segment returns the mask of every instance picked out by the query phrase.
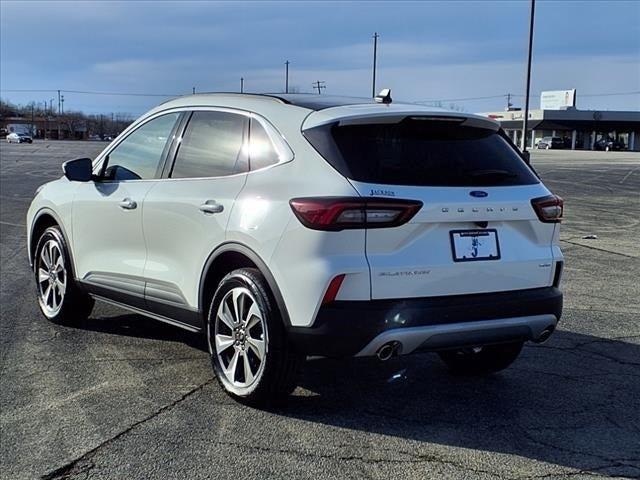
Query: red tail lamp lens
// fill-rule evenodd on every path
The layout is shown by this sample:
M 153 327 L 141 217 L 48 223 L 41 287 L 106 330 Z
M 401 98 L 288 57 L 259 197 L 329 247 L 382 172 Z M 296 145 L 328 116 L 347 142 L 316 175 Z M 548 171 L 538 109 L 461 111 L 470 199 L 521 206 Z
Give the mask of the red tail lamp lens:
M 408 222 L 420 209 L 424 205 L 421 201 L 376 198 L 348 197 L 315 197 L 313 198 L 297 198 L 290 200 L 290 205 L 294 213 L 303 225 L 311 229 L 329 231 L 338 231 L 346 229 L 381 228 L 386 228 L 398 226 Z

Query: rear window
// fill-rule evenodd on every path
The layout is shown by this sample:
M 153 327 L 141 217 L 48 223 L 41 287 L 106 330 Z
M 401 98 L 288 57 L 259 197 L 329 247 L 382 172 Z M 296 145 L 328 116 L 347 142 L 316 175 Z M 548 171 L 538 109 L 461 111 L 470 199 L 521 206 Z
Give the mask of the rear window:
M 330 164 L 346 177 L 360 182 L 397 185 L 422 186 L 502 186 L 537 184 L 538 179 L 506 139 L 494 130 L 465 126 L 450 121 L 428 120 L 407 118 L 398 123 L 392 124 L 325 125 L 304 131 L 305 137 Z

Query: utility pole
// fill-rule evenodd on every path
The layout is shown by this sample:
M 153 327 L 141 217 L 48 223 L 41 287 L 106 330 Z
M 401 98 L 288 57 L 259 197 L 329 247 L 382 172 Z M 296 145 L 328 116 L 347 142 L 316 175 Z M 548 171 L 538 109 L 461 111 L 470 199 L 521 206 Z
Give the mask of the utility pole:
M 56 117 L 57 133 L 57 140 L 61 140 L 61 127 L 60 123 L 61 103 L 61 99 L 60 90 L 57 91 L 58 95 L 58 109 Z
M 64 115 L 64 95 L 62 95 L 61 98 L 61 114 Z
M 195 94 L 196 92 L 196 88 L 195 87 L 196 86 L 192 87 L 192 94 Z
M 529 109 L 530 84 L 533 40 L 534 19 L 535 9 L 535 0 L 531 0 L 530 9 L 529 41 L 528 46 L 528 54 L 526 78 L 525 101 L 525 106 L 523 122 L 523 126 L 521 150 L 526 153 L 527 147 L 527 133 Z
M 324 81 L 319 81 L 319 80 L 317 81 L 312 83 L 314 89 L 315 87 L 318 91 L 318 94 L 321 94 L 321 90 L 326 88 L 327 87 L 323 84 L 327 83 Z
M 506 95 L 507 99 L 507 105 L 505 111 L 510 111 L 511 107 L 512 107 L 511 100 L 512 95 L 509 93 Z
M 53 112 L 52 103 L 54 99 L 50 99 L 49 104 L 49 115 L 53 115 Z
M 244 93 L 244 79 L 242 76 L 240 79 L 240 93 Z
M 31 127 L 30 129 L 32 137 L 35 136 L 34 133 L 34 116 L 35 102 L 32 102 L 31 107 Z M 37 134 L 37 131 L 36 132 Z
M 44 121 L 44 134 L 43 136 L 45 140 L 48 139 L 48 133 L 49 127 L 48 122 L 47 103 L 45 99 L 44 106 L 44 115 L 43 113 Z
M 288 61 L 289 60 L 285 61 L 285 93 L 289 93 L 289 66 L 290 62 Z
M 373 52 L 373 61 L 372 84 L 372 98 L 375 98 L 376 94 L 376 74 L 377 52 L 377 41 L 380 35 L 375 32 L 373 37 L 374 41 Z

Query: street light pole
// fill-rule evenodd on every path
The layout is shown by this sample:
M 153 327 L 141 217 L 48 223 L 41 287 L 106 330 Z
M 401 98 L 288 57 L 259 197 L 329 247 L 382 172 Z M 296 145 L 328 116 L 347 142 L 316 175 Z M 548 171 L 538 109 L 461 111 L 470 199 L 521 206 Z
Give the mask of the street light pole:
M 240 93 L 244 93 L 244 79 L 242 76 L 240 79 Z
M 529 41 L 528 46 L 528 54 L 526 78 L 525 101 L 525 106 L 523 122 L 523 127 L 521 149 L 525 153 L 527 149 L 527 134 L 529 110 L 530 88 L 531 67 L 532 59 L 533 35 L 535 7 L 535 0 L 531 0 L 530 9 Z
M 377 51 L 377 41 L 380 35 L 376 33 L 378 32 L 374 32 L 374 36 L 373 37 L 374 41 L 373 54 L 373 60 L 372 83 L 372 98 L 376 98 L 376 73 Z
M 289 66 L 290 62 L 288 61 L 289 60 L 285 61 L 285 93 L 289 93 Z

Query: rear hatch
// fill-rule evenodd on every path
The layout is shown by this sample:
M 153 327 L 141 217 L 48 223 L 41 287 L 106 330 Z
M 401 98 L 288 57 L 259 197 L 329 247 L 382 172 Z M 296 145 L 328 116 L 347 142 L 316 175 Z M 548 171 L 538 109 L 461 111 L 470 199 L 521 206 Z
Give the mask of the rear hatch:
M 366 254 L 370 267 L 372 299 L 425 297 L 529 289 L 551 285 L 553 273 L 552 246 L 555 224 L 540 222 L 531 200 L 551 195 L 493 122 L 481 118 L 420 114 L 373 116 L 339 119 L 304 129 L 305 136 L 326 160 L 349 180 L 361 196 L 419 200 L 423 205 L 408 223 L 390 228 L 366 229 Z

